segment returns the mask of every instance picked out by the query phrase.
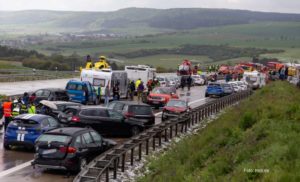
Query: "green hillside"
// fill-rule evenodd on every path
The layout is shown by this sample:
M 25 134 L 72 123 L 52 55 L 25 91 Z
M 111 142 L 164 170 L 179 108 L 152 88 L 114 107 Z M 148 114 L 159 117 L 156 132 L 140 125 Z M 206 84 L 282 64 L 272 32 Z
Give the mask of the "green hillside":
M 229 25 L 249 24 L 257 22 L 273 21 L 286 22 L 284 21 L 300 22 L 300 14 L 290 14 L 270 13 L 256 12 L 240 10 L 211 9 L 193 8 L 186 9 L 184 8 L 161 10 L 157 9 L 135 8 L 128 8 L 112 12 L 78 12 L 56 11 L 48 11 L 36 10 L 28 11 L 0 12 L 0 31 L 12 33 L 40 33 L 75 32 L 80 32 L 105 30 L 111 32 L 131 34 L 143 34 L 179 30 L 188 30 L 203 27 L 215 27 Z M 133 31 L 135 30 L 140 30 L 140 32 Z M 149 30 L 145 32 L 141 30 Z
M 149 159 L 148 170 L 146 176 L 139 179 L 139 182 L 153 181 L 160 182 L 168 181 L 177 182 L 185 181 L 190 182 L 201 181 L 205 182 L 224 181 L 280 181 L 284 182 L 289 181 L 300 181 L 300 152 L 299 148 L 300 140 L 300 109 L 299 104 L 300 100 L 299 89 L 289 83 L 279 81 L 273 83 L 258 91 L 248 99 L 229 109 L 217 119 L 211 123 L 194 135 L 186 138 L 172 146 L 167 152 L 160 156 L 156 156 Z

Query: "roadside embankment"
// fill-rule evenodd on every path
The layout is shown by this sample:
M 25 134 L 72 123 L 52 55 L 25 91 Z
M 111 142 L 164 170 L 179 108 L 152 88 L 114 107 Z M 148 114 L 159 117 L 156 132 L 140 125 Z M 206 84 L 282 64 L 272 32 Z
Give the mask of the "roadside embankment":
M 270 84 L 254 93 L 251 97 L 230 108 L 223 114 L 205 128 L 195 135 L 186 138 L 175 144 L 165 153 L 159 157 L 150 159 L 148 165 L 144 168 L 147 173 L 144 177 L 138 179 L 138 181 L 207 181 L 300 181 L 300 152 L 299 148 L 300 144 L 300 90 L 288 83 L 278 81 Z

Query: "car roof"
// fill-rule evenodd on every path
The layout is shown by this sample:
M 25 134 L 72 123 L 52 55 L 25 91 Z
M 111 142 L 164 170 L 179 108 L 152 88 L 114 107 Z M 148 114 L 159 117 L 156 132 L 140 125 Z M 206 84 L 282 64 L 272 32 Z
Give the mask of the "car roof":
M 27 120 L 32 120 L 38 122 L 39 122 L 46 118 L 48 118 L 51 116 L 39 114 L 20 114 L 22 115 L 17 115 L 19 116 L 15 117 L 15 121 L 16 119 Z
M 137 105 L 150 106 L 147 104 L 143 103 L 139 103 L 135 101 L 114 101 L 110 103 L 122 103 L 128 105 Z
M 80 133 L 87 130 L 90 130 L 90 128 L 86 128 L 74 127 L 62 127 L 64 128 L 60 128 L 54 129 L 50 131 L 46 132 L 46 134 L 59 134 L 70 135 L 70 136 L 74 135 L 78 133 Z

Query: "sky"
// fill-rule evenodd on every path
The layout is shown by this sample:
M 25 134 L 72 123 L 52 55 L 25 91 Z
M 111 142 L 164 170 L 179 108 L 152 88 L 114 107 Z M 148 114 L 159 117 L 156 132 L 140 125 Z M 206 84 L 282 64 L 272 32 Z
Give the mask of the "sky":
M 51 10 L 81 11 L 112 11 L 125 8 L 132 7 L 155 8 L 159 9 L 178 8 L 215 8 L 238 9 L 242 9 L 260 11 L 272 12 L 293 13 L 300 13 L 300 0 L 0 0 L 0 10 L 10 11 L 13 10 L 30 10 L 34 9 Z

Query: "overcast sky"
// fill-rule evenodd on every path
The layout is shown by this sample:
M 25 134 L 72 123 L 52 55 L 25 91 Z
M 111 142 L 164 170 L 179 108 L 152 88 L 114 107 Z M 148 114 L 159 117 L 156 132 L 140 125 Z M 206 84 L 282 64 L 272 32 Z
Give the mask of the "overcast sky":
M 300 13 L 300 0 L 0 0 L 0 10 L 19 10 L 38 9 L 57 10 L 80 11 L 111 11 L 129 7 L 142 7 L 163 9 L 170 8 L 197 7 L 198 8 L 216 8 L 239 9 L 244 9 L 262 11 L 275 12 L 296 13 Z

